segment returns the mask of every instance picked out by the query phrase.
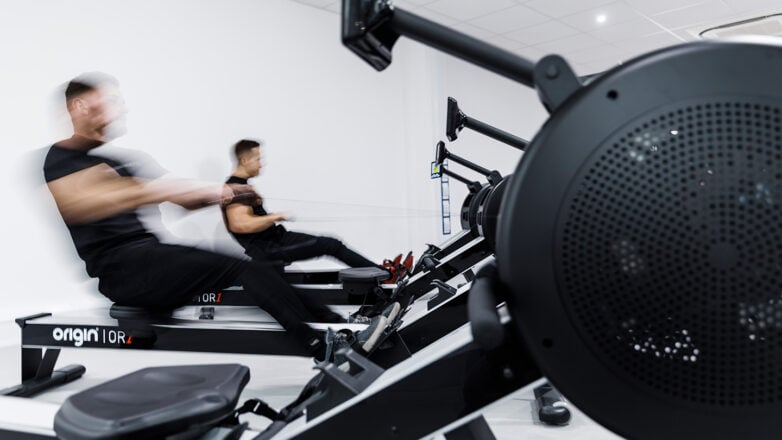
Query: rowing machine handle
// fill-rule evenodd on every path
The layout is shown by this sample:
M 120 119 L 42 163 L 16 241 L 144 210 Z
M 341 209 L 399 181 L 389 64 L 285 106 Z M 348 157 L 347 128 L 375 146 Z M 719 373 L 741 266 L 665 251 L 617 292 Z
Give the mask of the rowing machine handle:
M 504 334 L 503 328 L 497 310 L 497 298 L 495 293 L 498 277 L 497 269 L 495 263 L 490 263 L 479 270 L 471 286 L 468 298 L 468 315 L 474 340 L 483 348 L 489 350 L 496 348 L 502 343 Z

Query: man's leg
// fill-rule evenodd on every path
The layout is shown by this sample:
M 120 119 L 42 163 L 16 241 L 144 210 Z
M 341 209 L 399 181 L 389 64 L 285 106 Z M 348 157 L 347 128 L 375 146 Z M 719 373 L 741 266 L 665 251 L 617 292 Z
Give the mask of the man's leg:
M 271 265 L 256 261 L 249 262 L 224 255 L 188 247 L 153 243 L 136 246 L 129 246 L 117 251 L 111 258 L 117 263 L 111 273 L 101 279 L 101 291 L 114 301 L 128 305 L 163 309 L 177 307 L 185 304 L 195 295 L 241 284 L 256 303 L 275 319 L 317 358 L 323 357 L 324 345 L 320 334 L 306 324 L 317 320 L 298 295 Z
M 257 300 L 260 307 L 272 314 L 269 308 L 278 307 L 280 303 L 289 305 L 280 313 L 287 315 L 286 308 L 295 311 L 297 316 L 283 316 L 283 319 L 298 320 L 309 322 L 343 323 L 347 320 L 333 311 L 324 304 L 315 299 L 300 294 L 294 290 L 274 267 L 266 262 L 255 260 L 247 263 L 247 268 L 237 277 L 238 281 L 248 293 L 261 292 Z M 279 321 L 277 316 L 272 315 Z
M 344 323 L 348 320 L 331 309 L 322 301 L 319 301 L 316 297 L 310 296 L 296 292 L 300 299 L 305 305 L 308 310 L 315 316 L 317 322 L 326 323 Z M 269 260 L 265 252 L 256 247 L 248 247 L 246 250 L 247 255 L 251 257 L 255 263 L 263 264 L 272 268 L 281 280 L 287 283 L 283 278 L 284 270 L 281 270 L 278 264 Z
M 318 236 L 288 231 L 276 242 L 264 242 L 262 251 L 271 259 L 278 259 L 288 262 L 298 261 L 327 255 L 336 258 L 351 267 L 378 267 L 378 265 L 354 251 L 348 248 L 339 240 L 329 237 Z

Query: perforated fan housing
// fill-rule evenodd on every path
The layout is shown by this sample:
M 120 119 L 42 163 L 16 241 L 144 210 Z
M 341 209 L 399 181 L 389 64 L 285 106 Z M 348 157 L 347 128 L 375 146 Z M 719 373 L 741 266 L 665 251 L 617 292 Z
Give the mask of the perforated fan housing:
M 780 138 L 780 109 L 772 102 L 720 99 L 675 105 L 649 115 L 611 136 L 598 148 L 570 186 L 557 229 L 561 252 L 555 263 L 562 296 L 567 298 L 574 323 L 612 363 L 637 379 L 666 394 L 700 403 L 733 406 L 779 401 L 782 396 L 782 371 L 773 357 L 782 352 L 782 246 L 782 154 Z
M 512 294 L 510 301 L 514 320 L 547 377 L 585 413 L 628 438 L 727 438 L 740 437 L 777 438 L 782 430 L 778 415 L 782 409 L 782 92 L 776 84 L 782 76 L 782 51 L 778 46 L 744 43 L 701 43 L 664 50 L 627 63 L 590 84 L 559 109 L 535 138 L 519 166 L 505 198 L 499 226 L 497 256 L 502 279 Z

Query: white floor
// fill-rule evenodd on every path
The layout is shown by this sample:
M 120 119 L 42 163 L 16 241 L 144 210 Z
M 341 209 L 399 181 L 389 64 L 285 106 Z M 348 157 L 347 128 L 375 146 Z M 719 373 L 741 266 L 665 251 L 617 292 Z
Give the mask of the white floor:
M 63 366 L 74 363 L 83 364 L 87 369 L 84 377 L 72 383 L 39 395 L 36 399 L 59 404 L 71 394 L 88 387 L 147 366 L 211 363 L 241 363 L 251 368 L 251 379 L 244 391 L 242 400 L 257 397 L 267 402 L 274 408 L 283 407 L 297 396 L 301 388 L 314 374 L 311 359 L 295 357 L 244 355 L 232 355 L 201 353 L 95 349 L 64 349 L 57 364 Z M 569 425 L 562 427 L 551 427 L 541 424 L 536 418 L 533 408 L 532 386 L 528 386 L 488 408 L 483 414 L 498 439 L 549 439 L 610 440 L 620 438 L 592 421 L 571 405 L 572 419 Z M 18 345 L 0 347 L 0 388 L 15 385 L 20 375 L 20 351 Z M 0 323 L 0 340 L 19 336 L 19 331 L 13 323 Z M 253 428 L 262 429 L 268 424 L 265 418 L 250 416 L 246 419 Z

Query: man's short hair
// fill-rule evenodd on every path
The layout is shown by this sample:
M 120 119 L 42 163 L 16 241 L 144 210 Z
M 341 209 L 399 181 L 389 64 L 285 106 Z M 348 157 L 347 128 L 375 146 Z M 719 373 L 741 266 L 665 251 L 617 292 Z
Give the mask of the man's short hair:
M 256 140 L 250 139 L 242 139 L 235 144 L 233 149 L 235 158 L 238 162 L 241 158 L 241 157 L 251 152 L 251 150 L 255 148 L 259 148 L 262 144 L 261 142 Z
M 90 72 L 81 74 L 69 81 L 65 89 L 65 99 L 67 104 L 73 99 L 87 92 L 94 90 L 101 85 L 110 84 L 115 86 L 119 85 L 117 79 L 110 75 L 100 72 Z

